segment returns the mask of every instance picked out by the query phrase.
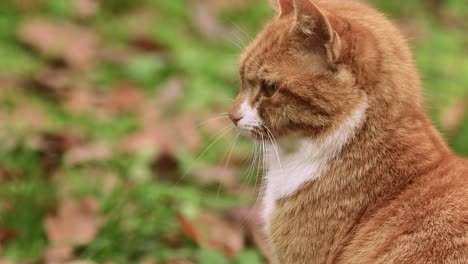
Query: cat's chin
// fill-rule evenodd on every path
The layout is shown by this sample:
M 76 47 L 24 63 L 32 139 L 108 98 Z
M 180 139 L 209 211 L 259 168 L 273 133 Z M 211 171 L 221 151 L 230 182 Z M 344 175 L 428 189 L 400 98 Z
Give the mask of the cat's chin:
M 266 131 L 263 129 L 259 127 L 260 128 L 245 129 L 239 128 L 237 127 L 238 132 L 242 135 L 250 138 L 257 141 L 263 141 L 268 139 L 268 135 Z

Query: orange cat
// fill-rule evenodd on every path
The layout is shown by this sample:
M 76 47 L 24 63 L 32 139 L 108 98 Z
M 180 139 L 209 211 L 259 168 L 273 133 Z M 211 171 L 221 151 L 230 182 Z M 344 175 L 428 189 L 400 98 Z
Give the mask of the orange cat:
M 431 123 L 423 109 L 420 82 L 409 48 L 398 29 L 381 14 L 368 6 L 354 1 L 338 0 L 277 0 L 278 17 L 271 21 L 242 54 L 240 69 L 242 88 L 230 111 L 230 116 L 236 126 L 258 140 L 272 141 L 268 148 L 264 203 L 266 228 L 277 263 L 425 263 L 468 263 L 468 161 L 452 154 Z

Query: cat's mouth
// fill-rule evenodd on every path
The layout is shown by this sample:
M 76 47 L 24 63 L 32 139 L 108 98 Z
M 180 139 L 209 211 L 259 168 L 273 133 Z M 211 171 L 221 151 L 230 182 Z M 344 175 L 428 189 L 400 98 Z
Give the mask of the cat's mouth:
M 267 129 L 261 126 L 257 126 L 253 127 L 254 126 L 247 128 L 241 128 L 237 127 L 240 133 L 249 137 L 255 140 L 262 141 L 266 140 L 269 138 L 269 134 Z

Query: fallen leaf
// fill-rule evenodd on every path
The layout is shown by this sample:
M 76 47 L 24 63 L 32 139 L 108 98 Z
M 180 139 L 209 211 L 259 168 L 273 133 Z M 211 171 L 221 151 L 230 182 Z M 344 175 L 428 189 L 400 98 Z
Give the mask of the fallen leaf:
M 180 215 L 177 219 L 179 226 L 186 236 L 197 242 L 202 247 L 223 251 L 227 255 L 231 257 L 243 249 L 245 245 L 244 234 L 241 226 L 230 221 L 220 214 L 212 212 L 202 212 L 194 220 L 187 219 Z
M 187 112 L 177 117 L 172 119 L 172 125 L 175 127 L 171 130 L 179 132 L 176 134 L 171 134 L 174 138 L 174 144 L 177 145 L 177 143 L 187 149 L 193 152 L 197 150 L 201 146 L 200 136 L 196 126 L 197 114 L 193 112 Z
M 237 184 L 237 178 L 239 174 L 238 169 L 234 168 L 221 166 L 201 165 L 193 169 L 193 173 L 197 180 L 204 184 L 208 184 L 219 183 L 226 187 L 231 187 Z
M 73 257 L 73 246 L 71 245 L 65 244 L 67 245 L 59 245 L 49 246 L 44 252 L 42 257 L 42 261 L 46 264 L 59 264 L 64 263 L 68 260 L 72 259 Z
M 18 178 L 19 176 L 18 174 L 12 171 L 0 166 L 0 182 L 10 182 Z M 0 235 L 0 244 L 1 242 L 1 234 Z M 0 232 L 1 233 L 1 230 Z
M 75 85 L 70 91 L 68 95 L 64 98 L 62 103 L 64 108 L 68 112 L 77 114 L 81 114 L 85 113 L 94 115 L 100 117 L 105 117 L 109 116 L 110 112 L 106 107 L 106 96 L 103 94 L 96 91 L 90 87 L 86 85 Z
M 18 263 L 8 260 L 6 260 L 0 259 L 0 264 L 16 264 Z M 0 252 L 1 254 L 1 250 Z
M 65 97 L 69 93 L 72 86 L 74 82 L 71 72 L 65 69 L 55 68 L 48 68 L 41 71 L 35 75 L 33 80 L 37 90 L 45 95 L 49 96 L 55 99 L 59 99 Z
M 107 95 L 106 101 L 109 108 L 114 112 L 135 112 L 144 102 L 145 97 L 143 93 L 141 88 L 131 83 L 122 82 L 113 88 L 108 96 Z
M 146 259 L 142 261 L 141 260 L 140 264 L 157 264 L 159 263 L 155 260 L 151 259 Z
M 0 246 L 3 245 L 16 238 L 18 235 L 17 231 L 11 228 L 1 227 L 0 225 Z
M 463 98 L 455 101 L 451 104 L 442 112 L 441 117 L 441 122 L 443 129 L 449 133 L 450 134 L 456 131 L 460 126 L 462 122 L 465 115 L 468 111 L 468 101 Z
M 145 35 L 137 35 L 133 37 L 132 37 L 130 41 L 130 44 L 137 49 L 144 52 L 148 52 L 152 53 L 157 52 L 166 52 L 169 50 L 166 46 L 159 42 Z
M 165 262 L 165 264 L 197 264 L 194 262 L 189 260 L 175 259 L 170 259 Z
M 192 24 L 201 35 L 206 38 L 211 39 L 217 39 L 223 34 L 225 30 L 216 16 L 213 9 L 206 3 L 202 1 L 192 0 L 191 2 L 190 0 L 192 19 Z
M 91 17 L 97 14 L 99 10 L 99 4 L 98 0 L 73 0 L 72 3 L 73 7 L 75 11 L 78 16 L 84 18 Z
M 184 82 L 182 79 L 178 78 L 173 78 L 169 80 L 164 84 L 159 87 L 159 90 L 157 98 L 158 98 L 158 105 L 163 108 L 168 108 L 175 105 L 179 100 L 183 97 L 185 88 Z
M 219 20 L 218 15 L 225 9 L 232 10 L 236 4 L 226 3 L 231 0 L 224 0 L 220 1 L 216 0 L 207 0 L 203 1 L 199 0 L 190 0 L 192 25 L 199 34 L 204 38 L 213 40 L 220 39 L 230 41 L 233 39 L 241 39 L 244 37 L 248 37 L 245 31 L 239 28 L 231 28 L 227 27 Z M 242 2 L 244 1 L 231 1 L 241 5 L 237 5 L 237 7 L 242 7 Z
M 61 131 L 57 132 L 47 132 L 40 134 L 39 139 L 35 146 L 39 151 L 41 155 L 41 159 L 42 165 L 45 171 L 49 172 L 53 171 L 59 167 L 62 161 L 62 158 L 65 152 L 82 142 L 82 137 L 77 133 L 69 131 Z
M 179 170 L 179 164 L 177 160 L 174 156 L 169 153 L 165 152 L 163 152 L 163 153 L 159 155 L 152 165 L 152 169 L 157 175 L 160 179 L 167 179 L 165 180 L 173 179 L 176 177 L 175 176 Z
M 14 0 L 14 3 L 16 7 L 23 11 L 28 11 L 33 10 L 43 4 L 44 0 Z
M 90 197 L 77 200 L 66 199 L 61 204 L 56 215 L 48 215 L 45 219 L 44 223 L 47 239 L 52 246 L 57 245 L 69 245 L 73 246 L 88 243 L 92 241 L 97 233 L 99 225 L 99 218 L 98 214 L 99 206 L 95 198 Z
M 131 153 L 140 151 L 147 148 L 154 149 L 159 149 L 162 151 L 166 151 L 170 152 L 173 148 L 172 144 L 169 140 L 169 137 L 166 130 L 160 128 L 156 128 L 147 128 L 143 130 L 130 135 L 123 139 L 121 143 L 123 150 Z
M 264 226 L 262 217 L 261 208 L 253 206 L 255 207 L 241 207 L 233 208 L 226 210 L 225 214 L 227 218 L 236 223 L 245 227 L 244 231 L 247 237 L 248 243 L 258 248 L 268 263 L 272 263 L 273 260 L 272 255 L 272 251 L 267 240 L 266 234 L 263 227 Z
M 44 55 L 53 58 L 63 59 L 69 65 L 73 67 L 81 68 L 89 66 L 93 64 L 97 58 L 98 42 L 97 33 L 89 29 L 73 24 L 66 22 L 61 22 L 50 20 L 43 18 L 32 18 L 25 20 L 20 24 L 18 34 L 19 39 Z
M 246 8 L 250 2 L 251 1 L 245 0 L 202 0 L 208 5 L 212 7 L 217 10 L 233 10 Z
M 64 264 L 96 264 L 96 262 L 89 260 L 73 260 L 71 261 L 70 261 Z
M 79 145 L 70 149 L 65 153 L 64 158 L 67 163 L 71 165 L 83 164 L 83 163 L 99 161 L 105 161 L 109 160 L 112 156 L 112 152 L 111 148 L 107 145 L 102 143 L 98 143 L 96 144 Z

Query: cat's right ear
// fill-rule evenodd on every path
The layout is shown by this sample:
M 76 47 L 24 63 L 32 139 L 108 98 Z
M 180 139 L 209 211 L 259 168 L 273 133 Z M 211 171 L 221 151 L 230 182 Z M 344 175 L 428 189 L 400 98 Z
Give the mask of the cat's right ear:
M 280 17 L 291 13 L 294 11 L 294 1 L 292 0 L 270 0 L 270 2 L 273 7 L 276 11 Z

